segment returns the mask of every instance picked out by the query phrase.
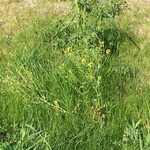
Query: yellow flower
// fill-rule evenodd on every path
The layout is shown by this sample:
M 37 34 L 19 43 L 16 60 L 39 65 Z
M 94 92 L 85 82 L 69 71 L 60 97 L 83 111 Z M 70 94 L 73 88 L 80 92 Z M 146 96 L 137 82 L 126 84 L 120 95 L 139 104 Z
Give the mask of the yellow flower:
M 98 81 L 101 81 L 102 77 L 103 76 L 98 76 Z
M 62 64 L 57 68 L 62 69 L 64 66 L 64 64 L 64 63 Z
M 106 53 L 108 56 L 111 52 L 111 50 L 109 49 L 108 50 L 107 48 Z
M 100 41 L 102 42 L 98 42 L 100 43 L 100 47 L 102 47 L 103 49 L 104 45 L 104 41 Z
M 84 64 L 86 63 L 86 59 L 83 58 L 81 61 L 83 65 Z
M 90 68 L 91 68 L 93 64 L 93 62 L 90 62 L 86 65 Z
M 68 47 L 67 50 L 69 53 L 71 51 L 71 47 Z

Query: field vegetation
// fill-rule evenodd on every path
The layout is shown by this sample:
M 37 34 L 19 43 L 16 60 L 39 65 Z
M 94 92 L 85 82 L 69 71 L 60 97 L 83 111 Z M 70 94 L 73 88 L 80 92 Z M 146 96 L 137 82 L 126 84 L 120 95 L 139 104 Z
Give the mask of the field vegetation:
M 0 150 L 100 150 L 148 150 L 150 146 L 150 73 L 150 53 L 149 49 L 150 45 L 150 37 L 148 33 L 150 24 L 150 8 L 146 7 L 144 12 L 142 8 L 133 7 L 132 3 L 121 0 L 114 0 L 110 1 L 102 0 L 80 0 L 60 2 L 43 0 L 39 2 L 25 4 L 23 0 L 6 1 L 0 1 L 2 18 L 0 21 L 0 120 Z

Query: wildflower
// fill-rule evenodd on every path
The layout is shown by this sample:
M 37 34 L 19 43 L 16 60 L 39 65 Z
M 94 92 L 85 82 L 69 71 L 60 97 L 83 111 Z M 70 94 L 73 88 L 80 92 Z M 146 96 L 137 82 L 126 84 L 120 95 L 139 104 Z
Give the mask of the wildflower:
M 101 81 L 102 77 L 103 76 L 98 76 L 98 81 Z
M 86 60 L 84 58 L 81 60 L 82 64 L 85 64 L 86 62 Z
M 64 64 L 64 63 L 62 64 L 57 68 L 62 69 L 64 66 Z
M 106 53 L 108 56 L 111 52 L 111 50 L 109 49 L 108 50 L 107 48 Z
M 67 50 L 69 53 L 71 51 L 71 47 L 68 47 Z
M 100 47 L 102 47 L 103 49 L 104 45 L 104 41 L 100 41 L 102 42 L 98 42 L 100 43 Z
M 90 68 L 91 68 L 93 64 L 93 62 L 90 62 L 86 65 Z

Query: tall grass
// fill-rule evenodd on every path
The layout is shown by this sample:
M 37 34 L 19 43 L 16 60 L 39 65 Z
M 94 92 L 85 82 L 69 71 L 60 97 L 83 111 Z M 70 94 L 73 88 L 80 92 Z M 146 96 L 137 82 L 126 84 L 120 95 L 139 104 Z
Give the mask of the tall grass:
M 1 82 L 0 91 L 0 149 L 20 150 L 41 149 L 45 150 L 56 149 L 106 149 L 116 149 L 120 150 L 135 149 L 148 149 L 150 141 L 149 120 L 150 111 L 149 110 L 149 86 L 143 81 L 141 69 L 139 65 L 142 61 L 140 56 L 144 53 L 148 54 L 148 42 L 140 52 L 136 43 L 140 41 L 135 39 L 134 33 L 130 28 L 129 22 L 121 19 L 125 14 L 121 14 L 119 7 L 114 0 L 114 3 L 109 5 L 103 4 L 105 9 L 99 9 L 99 4 L 95 1 L 78 1 L 74 8 L 76 11 L 67 16 L 55 20 L 48 16 L 36 20 L 22 31 L 16 36 L 1 38 L 2 51 L 0 53 L 0 84 Z M 115 13 L 110 10 L 116 10 Z M 122 15 L 117 18 L 118 14 Z

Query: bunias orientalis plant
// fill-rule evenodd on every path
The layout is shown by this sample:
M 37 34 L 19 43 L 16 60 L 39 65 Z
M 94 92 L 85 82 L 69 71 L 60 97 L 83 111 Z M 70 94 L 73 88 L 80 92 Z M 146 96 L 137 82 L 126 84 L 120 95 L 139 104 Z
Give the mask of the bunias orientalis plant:
M 125 0 L 107 0 L 109 1 L 101 0 L 102 1 L 96 0 L 75 0 L 74 5 L 75 9 L 76 7 L 75 15 L 73 18 L 73 20 L 77 23 L 76 26 L 77 30 L 78 28 L 79 39 L 82 40 L 86 38 L 86 40 L 84 40 L 84 44 L 89 45 L 89 47 L 95 47 L 99 46 L 99 42 L 104 41 L 105 43 L 105 48 L 104 52 L 106 52 L 107 49 L 114 49 L 111 51 L 116 51 L 117 47 L 117 45 L 116 41 L 118 40 L 117 37 L 119 33 L 118 29 L 113 29 L 108 25 L 109 23 L 109 19 L 114 18 L 122 12 L 127 8 L 127 4 Z
M 126 7 L 126 2 L 123 0 L 119 1 L 119 0 L 106 1 L 102 0 L 103 1 L 95 0 L 75 0 L 73 4 L 73 12 L 71 18 L 72 18 L 70 22 L 66 22 L 67 18 L 64 19 L 66 20 L 61 20 L 57 21 L 55 26 L 52 30 L 53 35 L 50 39 L 50 41 L 56 49 L 61 48 L 64 53 L 64 48 L 65 48 L 76 45 L 80 46 L 83 45 L 89 48 L 99 47 L 100 46 L 100 42 L 104 42 L 103 52 L 106 53 L 106 50 L 109 49 L 113 52 L 117 51 L 118 39 L 120 32 L 117 28 L 112 27 L 109 20 L 111 19 L 115 19 L 115 16 L 120 14 L 124 9 L 125 5 Z

